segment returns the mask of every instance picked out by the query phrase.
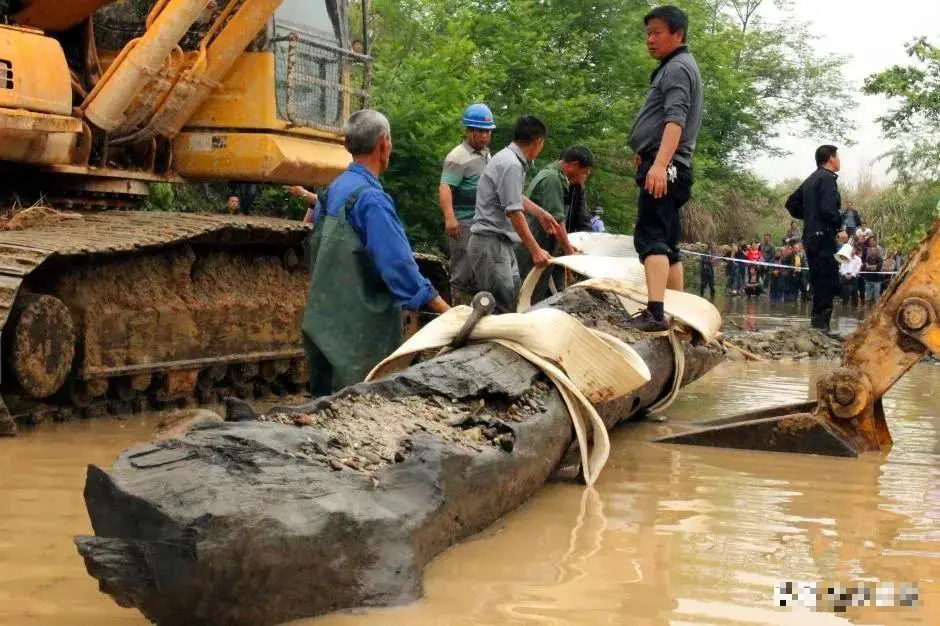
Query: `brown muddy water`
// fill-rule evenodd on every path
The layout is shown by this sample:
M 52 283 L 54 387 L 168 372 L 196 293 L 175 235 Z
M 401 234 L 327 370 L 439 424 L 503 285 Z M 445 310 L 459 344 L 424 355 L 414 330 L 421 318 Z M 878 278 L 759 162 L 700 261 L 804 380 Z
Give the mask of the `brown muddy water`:
M 426 571 L 426 598 L 411 606 L 336 615 L 296 623 L 305 626 L 363 625 L 590 624 L 684 625 L 697 624 L 939 624 L 940 614 L 940 365 L 919 365 L 884 400 L 896 444 L 890 454 L 853 460 L 656 445 L 647 440 L 672 431 L 684 423 L 809 398 L 810 384 L 831 365 L 818 363 L 727 363 L 685 391 L 667 413 L 667 424 L 646 423 L 617 430 L 613 437 L 613 454 L 594 491 L 567 484 L 549 484 L 531 501 L 481 535 L 442 554 Z M 118 608 L 88 577 L 71 541 L 73 534 L 90 532 L 81 493 L 87 463 L 107 465 L 125 448 L 146 438 L 158 421 L 151 417 L 127 421 L 78 422 L 43 429 L 0 444 L 0 625 L 142 626 L 147 623 L 138 613 Z M 784 581 L 860 581 L 920 582 L 920 609 L 853 608 L 844 614 L 773 609 L 774 585 Z

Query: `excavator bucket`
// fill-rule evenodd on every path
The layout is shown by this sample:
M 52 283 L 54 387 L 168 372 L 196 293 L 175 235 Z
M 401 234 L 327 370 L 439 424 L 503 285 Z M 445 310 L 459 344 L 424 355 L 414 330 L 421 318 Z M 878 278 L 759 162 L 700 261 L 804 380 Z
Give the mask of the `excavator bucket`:
M 852 440 L 816 414 L 819 403 L 812 401 L 755 411 L 727 418 L 695 423 L 695 430 L 658 439 L 656 442 L 740 449 L 825 455 L 830 456 L 855 457 L 861 452 Z
M 908 260 L 856 331 L 845 340 L 842 364 L 817 382 L 817 401 L 767 409 L 728 418 L 696 424 L 697 429 L 659 439 L 658 443 L 673 443 L 742 449 L 854 457 L 864 452 L 886 452 L 892 447 L 892 440 L 884 414 L 882 398 L 901 377 L 927 353 L 940 354 L 940 220 L 937 220 L 924 240 L 911 252 Z

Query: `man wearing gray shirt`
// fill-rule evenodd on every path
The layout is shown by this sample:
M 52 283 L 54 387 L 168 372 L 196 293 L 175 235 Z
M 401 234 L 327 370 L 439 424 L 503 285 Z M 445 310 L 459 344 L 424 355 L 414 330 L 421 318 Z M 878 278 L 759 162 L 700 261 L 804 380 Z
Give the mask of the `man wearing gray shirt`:
M 668 331 L 663 305 L 666 288 L 682 291 L 683 287 L 683 271 L 678 246 L 681 230 L 681 208 L 690 198 L 693 181 L 691 168 L 697 133 L 701 126 L 703 102 L 702 80 L 697 63 L 687 49 L 688 16 L 676 6 L 662 6 L 652 10 L 644 18 L 647 48 L 651 56 L 661 62 L 651 77 L 649 92 L 634 124 L 628 143 L 636 152 L 636 181 L 640 189 L 637 221 L 634 233 L 635 247 L 645 268 L 648 296 L 647 308 L 629 321 L 634 329 L 646 332 Z
M 526 168 L 538 155 L 544 145 L 547 130 L 543 122 L 534 116 L 522 116 L 516 123 L 511 144 L 492 157 L 485 168 L 478 184 L 474 218 L 467 250 L 475 285 L 478 290 L 490 292 L 494 297 L 498 312 L 514 312 L 521 282 L 513 244 L 520 241 L 531 255 L 534 266 L 543 266 L 549 261 L 549 255 L 535 240 L 523 215 L 523 210 L 535 216 L 546 231 L 554 236 L 558 230 L 558 224 L 550 214 L 524 197 L 523 192 Z

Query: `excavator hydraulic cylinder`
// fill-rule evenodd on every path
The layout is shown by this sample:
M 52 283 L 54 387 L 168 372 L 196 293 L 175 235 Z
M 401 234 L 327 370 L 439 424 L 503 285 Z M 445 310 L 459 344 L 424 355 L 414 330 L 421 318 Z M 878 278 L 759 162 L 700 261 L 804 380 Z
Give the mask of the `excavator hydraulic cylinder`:
M 100 129 L 111 132 L 122 125 L 127 110 L 137 95 L 160 69 L 170 54 L 193 24 L 206 9 L 212 0 L 169 0 L 153 18 L 152 23 L 141 37 L 128 43 L 106 74 L 89 96 L 83 108 L 87 119 Z

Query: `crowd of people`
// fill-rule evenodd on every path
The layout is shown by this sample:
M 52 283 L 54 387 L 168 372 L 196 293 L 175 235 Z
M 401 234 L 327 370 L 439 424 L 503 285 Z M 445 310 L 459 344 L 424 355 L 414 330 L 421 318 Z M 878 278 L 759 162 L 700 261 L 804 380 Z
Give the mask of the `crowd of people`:
M 729 296 L 757 297 L 767 293 L 772 302 L 809 300 L 812 296 L 809 280 L 809 266 L 800 228 L 796 221 L 792 221 L 779 243 L 774 244 L 772 234 L 765 234 L 762 241 L 754 240 L 748 242 L 743 239 L 722 246 L 710 245 L 706 255 L 699 259 L 701 279 L 699 295 L 714 298 L 716 287 L 716 268 L 723 265 L 725 276 L 725 294 Z M 836 255 L 839 263 L 840 293 L 843 304 L 855 306 L 876 301 L 894 273 L 900 270 L 904 262 L 902 255 L 893 250 L 886 250 L 850 201 L 842 214 L 842 228 L 836 236 L 840 251 Z

